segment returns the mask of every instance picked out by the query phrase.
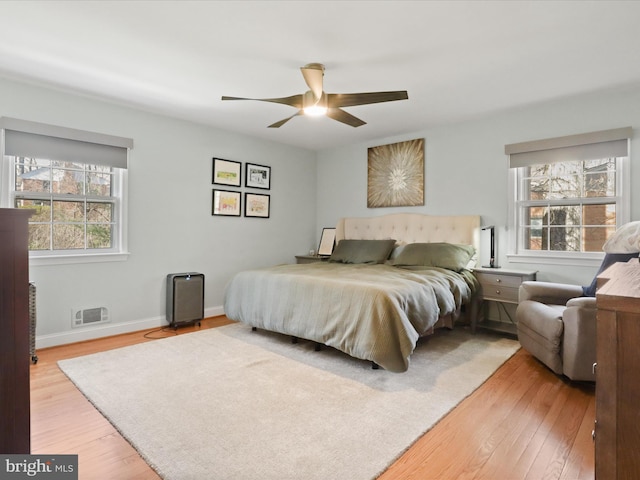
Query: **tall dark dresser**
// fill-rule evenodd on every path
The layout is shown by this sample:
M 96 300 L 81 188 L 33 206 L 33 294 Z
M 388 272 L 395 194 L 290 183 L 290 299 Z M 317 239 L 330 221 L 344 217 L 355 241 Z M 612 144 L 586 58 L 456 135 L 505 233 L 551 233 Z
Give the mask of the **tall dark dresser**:
M 640 264 L 636 258 L 626 263 L 616 263 L 603 272 L 597 280 L 607 282 L 597 290 L 597 331 L 596 402 L 595 449 L 595 475 L 597 480 L 634 480 L 640 478 L 640 457 L 637 452 L 640 445 L 640 382 L 639 378 L 640 364 Z
M 15 209 L 0 209 L 0 453 L 9 454 L 19 454 L 30 453 L 30 396 L 29 373 L 30 360 L 29 325 L 29 273 L 28 250 L 28 221 L 31 211 Z

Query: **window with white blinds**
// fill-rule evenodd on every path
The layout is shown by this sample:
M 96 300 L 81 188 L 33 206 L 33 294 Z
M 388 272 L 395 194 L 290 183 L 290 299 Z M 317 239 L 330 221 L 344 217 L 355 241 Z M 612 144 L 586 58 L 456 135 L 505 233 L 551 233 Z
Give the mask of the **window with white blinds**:
M 509 155 L 510 181 L 512 197 L 511 213 L 511 254 L 547 257 L 581 258 L 601 256 L 602 246 L 618 227 L 629 220 L 629 143 L 632 133 L 631 127 L 622 128 L 515 144 L 505 146 L 505 153 Z
M 61 257 L 93 256 L 123 253 L 126 249 L 125 213 L 126 209 L 126 173 L 129 150 L 134 146 L 131 139 L 3 117 L 0 122 L 3 132 L 3 170 L 5 178 L 2 183 L 7 194 L 2 196 L 2 202 L 8 207 L 34 210 L 29 222 L 29 247 L 32 257 L 54 256 Z

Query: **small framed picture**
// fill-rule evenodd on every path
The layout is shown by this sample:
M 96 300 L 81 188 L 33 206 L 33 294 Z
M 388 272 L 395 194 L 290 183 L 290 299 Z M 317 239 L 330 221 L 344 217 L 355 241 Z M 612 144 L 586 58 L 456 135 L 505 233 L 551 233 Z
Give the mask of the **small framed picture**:
M 318 249 L 318 256 L 330 256 L 332 253 L 335 245 L 336 229 L 334 228 L 323 228 L 323 229 Z
M 241 162 L 226 160 L 218 158 L 213 158 L 212 172 L 212 183 L 215 184 L 239 187 L 241 186 Z
M 270 189 L 271 167 L 249 163 L 245 163 L 245 186 L 251 188 Z
M 213 189 L 212 196 L 212 215 L 229 216 L 241 216 L 241 193 L 239 192 Z
M 245 193 L 245 217 L 252 217 L 269 218 L 270 214 L 270 195 L 261 194 Z

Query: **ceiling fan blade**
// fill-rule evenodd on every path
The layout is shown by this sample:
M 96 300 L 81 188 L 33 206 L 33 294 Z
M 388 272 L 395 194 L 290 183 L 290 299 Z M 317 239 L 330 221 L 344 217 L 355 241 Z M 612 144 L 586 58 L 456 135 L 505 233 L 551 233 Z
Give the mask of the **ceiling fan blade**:
M 330 118 L 353 127 L 357 127 L 367 124 L 364 121 L 354 116 L 339 108 L 329 108 L 327 111 L 326 116 Z
M 300 115 L 304 112 L 300 109 L 296 114 L 274 123 L 268 126 L 268 128 L 278 128 L 280 127 L 296 116 Z
M 291 96 L 279 98 L 246 98 L 240 97 L 222 96 L 220 100 L 247 100 L 260 101 L 288 105 L 296 108 L 301 109 L 303 105 L 302 103 L 303 95 L 301 94 Z
M 323 91 L 323 87 L 324 65 L 317 63 L 311 63 L 300 68 L 305 81 L 309 88 L 313 93 L 317 102 L 321 98 Z
M 328 108 L 334 108 L 345 107 L 378 103 L 408 99 L 407 91 L 391 91 L 387 92 L 354 93 L 348 94 L 328 94 Z

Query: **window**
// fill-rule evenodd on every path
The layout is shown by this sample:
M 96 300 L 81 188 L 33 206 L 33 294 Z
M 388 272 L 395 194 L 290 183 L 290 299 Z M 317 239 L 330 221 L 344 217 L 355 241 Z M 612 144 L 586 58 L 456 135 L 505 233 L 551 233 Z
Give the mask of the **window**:
M 628 146 L 631 128 L 612 130 L 505 146 L 505 152 L 510 155 L 512 203 L 511 228 L 512 235 L 510 252 L 513 256 L 560 259 L 601 258 L 603 245 L 619 226 L 627 222 L 629 213 L 628 164 Z M 510 260 L 519 261 L 510 255 Z
M 71 162 L 23 157 L 9 157 L 12 161 L 14 173 L 13 192 L 13 207 L 18 208 L 28 208 L 36 210 L 30 219 L 29 250 L 34 251 L 92 250 L 117 251 L 117 236 L 118 220 L 117 209 L 119 197 L 116 187 L 118 175 L 112 167 Z
M 85 258 L 126 253 L 126 241 L 124 224 L 125 214 L 125 185 L 128 150 L 132 145 L 131 140 L 12 119 L 2 118 L 1 122 L 4 132 L 4 159 L 3 172 L 9 180 L 1 182 L 7 193 L 2 195 L 2 204 L 9 207 L 35 210 L 29 221 L 29 249 L 32 258 L 53 257 L 71 259 Z

